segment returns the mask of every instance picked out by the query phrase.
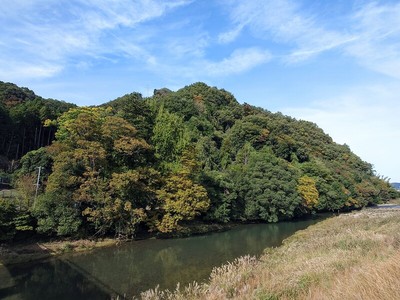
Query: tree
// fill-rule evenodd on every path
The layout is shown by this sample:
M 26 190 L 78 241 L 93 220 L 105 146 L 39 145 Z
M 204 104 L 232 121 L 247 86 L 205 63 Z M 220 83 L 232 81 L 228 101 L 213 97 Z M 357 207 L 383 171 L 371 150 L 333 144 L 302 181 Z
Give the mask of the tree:
M 206 189 L 200 185 L 195 183 L 187 177 L 187 175 L 181 173 L 170 176 L 162 189 L 158 191 L 157 195 L 159 199 L 163 213 L 161 220 L 156 222 L 157 229 L 162 232 L 170 232 L 181 229 L 180 222 L 192 220 L 197 216 L 204 212 L 206 212 L 210 204 Z
M 238 219 L 234 214 L 236 211 L 237 204 L 239 203 L 238 199 L 237 190 L 231 176 L 228 172 L 223 172 L 214 170 L 212 171 L 208 171 L 203 173 L 202 180 L 203 185 L 207 190 L 210 200 L 210 207 L 206 215 L 206 219 L 217 222 L 226 223 L 234 219 Z
M 276 222 L 279 220 L 291 218 L 294 216 L 296 208 L 300 205 L 301 199 L 296 189 L 296 179 L 298 175 L 297 171 L 293 168 L 284 160 L 275 157 L 271 149 L 265 147 L 260 151 L 244 149 L 248 158 L 239 160 L 231 170 L 233 179 L 235 183 L 235 187 L 238 197 L 236 205 L 239 211 L 236 215 L 244 217 L 248 220 L 262 220 L 270 222 Z
M 28 174 L 24 175 L 21 175 L 16 181 L 16 188 L 18 192 L 18 196 L 17 197 L 19 201 L 20 209 L 28 209 L 34 204 L 34 200 L 36 192 L 36 187 L 35 183 L 37 182 L 36 177 L 36 176 Z
M 297 190 L 301 197 L 303 201 L 302 203 L 303 207 L 307 210 L 312 210 L 317 206 L 319 198 L 319 194 L 317 189 L 316 186 L 316 182 L 313 178 L 306 176 L 301 176 L 298 181 Z
M 131 237 L 135 235 L 140 224 L 146 221 L 150 218 L 149 214 L 155 209 L 156 201 L 156 190 L 159 185 L 159 173 L 153 169 L 149 168 L 141 169 L 131 170 L 120 173 L 113 173 L 112 177 L 107 181 L 95 182 L 85 182 L 85 196 L 89 193 L 92 203 L 83 211 L 83 215 L 87 217 L 89 221 L 93 223 L 96 231 L 102 234 L 109 232 L 113 232 L 118 236 Z
M 82 222 L 79 208 L 67 197 L 69 195 L 51 192 L 48 192 L 38 197 L 33 213 L 37 220 L 37 230 L 39 233 L 52 234 L 56 234 L 60 236 L 73 235 L 77 233 Z
M 149 141 L 151 137 L 154 124 L 154 118 L 148 102 L 143 99 L 141 94 L 137 93 L 131 93 L 123 96 L 105 104 L 106 107 L 112 107 L 116 113 L 117 116 L 122 118 L 127 121 L 138 130 L 138 137 L 145 139 L 147 141 Z
M 185 127 L 182 118 L 174 114 L 167 111 L 162 107 L 161 107 L 156 118 L 153 134 L 152 141 L 154 145 L 155 149 L 156 156 L 166 162 L 173 162 L 177 161 L 188 143 L 188 139 L 185 135 Z
M 11 201 L 9 201 L 5 199 L 0 198 L 0 241 L 8 240 L 13 238 L 16 232 L 14 221 L 14 219 L 17 215 L 17 208 L 15 204 Z
M 162 188 L 156 192 L 161 209 L 161 220 L 156 220 L 155 225 L 160 232 L 171 232 L 181 229 L 180 222 L 193 220 L 195 217 L 208 210 L 210 203 L 206 189 L 201 185 L 194 182 L 198 174 L 200 166 L 196 158 L 196 151 L 194 147 L 188 147 L 183 153 L 180 162 L 180 169 L 175 173 L 168 176 Z
M 58 119 L 59 129 L 56 134 L 58 141 L 51 146 L 49 151 L 53 156 L 54 161 L 52 173 L 49 177 L 46 193 L 63 195 L 64 201 L 61 206 L 77 209 L 80 215 L 86 218 L 85 223 L 88 228 L 102 234 L 109 232 L 128 235 L 134 234 L 137 224 L 144 220 L 145 201 L 141 199 L 139 203 L 136 197 L 143 197 L 147 193 L 151 193 L 150 188 L 144 188 L 144 183 L 156 175 L 150 170 L 139 167 L 146 163 L 146 155 L 151 147 L 142 139 L 136 137 L 137 131 L 133 126 L 123 119 L 112 115 L 112 110 L 107 108 L 87 108 L 83 107 L 71 110 Z M 39 219 L 44 218 L 41 227 L 48 228 L 44 225 L 59 222 L 60 218 L 53 219 L 47 215 L 49 205 L 55 203 L 51 198 L 43 198 L 43 208 L 37 215 Z M 59 230 L 60 233 L 65 232 L 71 233 L 67 230 Z

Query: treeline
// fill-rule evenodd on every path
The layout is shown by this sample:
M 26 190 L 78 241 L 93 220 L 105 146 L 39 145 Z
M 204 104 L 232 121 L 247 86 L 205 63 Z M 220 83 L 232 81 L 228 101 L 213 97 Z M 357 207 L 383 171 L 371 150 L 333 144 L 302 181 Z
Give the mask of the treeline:
M 0 80 L 0 168 L 13 170 L 17 166 L 8 162 L 13 160 L 18 161 L 21 157 L 30 151 L 50 145 L 54 138 L 56 128 L 53 126 L 43 126 L 46 119 L 55 119 L 75 105 L 51 99 L 44 99 L 38 96 L 32 91 L 26 88 L 21 88 L 11 83 L 5 83 Z
M 338 145 L 315 124 L 295 119 L 246 104 L 240 105 L 231 93 L 202 83 L 196 83 L 174 92 L 167 89 L 155 90 L 153 97 L 143 99 L 139 93 L 129 94 L 98 107 L 73 107 L 64 113 L 59 109 L 53 118 L 41 119 L 39 125 L 45 128 L 58 128 L 53 138 L 46 145 L 23 156 L 14 177 L 20 201 L 13 202 L 2 200 L 0 209 L 0 228 L 3 236 L 12 237 L 17 231 L 28 230 L 48 235 L 110 235 L 133 237 L 140 231 L 168 233 L 182 230 L 194 220 L 215 223 L 259 221 L 275 222 L 322 211 L 348 210 L 382 202 L 399 195 L 385 180 L 376 176 L 371 165 L 361 160 L 345 145 Z M 41 169 L 40 190 L 34 186 L 39 165 Z M 14 144 L 8 137 L 4 144 Z M 14 107 L 23 106 L 28 100 Z

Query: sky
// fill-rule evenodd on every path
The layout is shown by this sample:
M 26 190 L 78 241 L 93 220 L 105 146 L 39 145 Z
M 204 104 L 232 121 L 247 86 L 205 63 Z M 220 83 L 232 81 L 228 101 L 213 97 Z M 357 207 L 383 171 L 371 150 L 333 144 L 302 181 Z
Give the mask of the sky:
M 131 92 L 140 92 L 144 96 L 151 96 L 154 89 L 165 87 L 175 90 L 198 81 L 230 91 L 240 103 L 246 103 L 315 123 L 340 144 L 346 144 L 362 159 L 374 165 L 377 174 L 389 178 L 391 182 L 400 182 L 400 51 L 400 1 L 334 0 L 113 0 L 2 0 L 0 7 L 0 80 L 29 88 L 42 97 L 63 100 L 81 105 L 93 105 L 100 104 Z

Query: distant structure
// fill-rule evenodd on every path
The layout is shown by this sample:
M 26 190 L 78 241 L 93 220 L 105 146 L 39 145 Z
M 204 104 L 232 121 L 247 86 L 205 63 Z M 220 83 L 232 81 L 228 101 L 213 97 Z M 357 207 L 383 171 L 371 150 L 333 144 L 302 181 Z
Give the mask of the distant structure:
M 400 191 L 400 183 L 394 182 L 396 183 L 391 183 L 391 184 L 396 190 Z

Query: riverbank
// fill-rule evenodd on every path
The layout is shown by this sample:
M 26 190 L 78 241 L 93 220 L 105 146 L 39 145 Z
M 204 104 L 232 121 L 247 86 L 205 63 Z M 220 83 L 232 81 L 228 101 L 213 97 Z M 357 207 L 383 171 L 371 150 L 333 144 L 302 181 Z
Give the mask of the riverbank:
M 89 251 L 98 248 L 108 247 L 122 243 L 132 241 L 131 239 L 124 240 L 113 238 L 89 239 L 57 239 L 44 241 L 32 239 L 32 240 L 14 243 L 6 243 L 0 244 L 0 266 L 5 265 L 25 263 L 57 256 L 68 253 L 82 252 Z M 184 237 L 224 231 L 232 228 L 237 225 L 233 223 L 225 224 L 215 224 L 193 223 L 184 228 L 181 232 L 166 234 L 156 234 L 144 233 L 138 236 L 137 239 L 162 238 L 180 238 Z
M 141 299 L 251 299 L 400 299 L 400 264 L 400 209 L 380 208 L 376 209 L 367 209 L 330 218 L 295 234 L 284 241 L 282 246 L 266 250 L 259 260 L 252 257 L 242 257 L 227 265 L 214 269 L 207 284 L 193 284 L 187 287 L 180 288 L 173 292 L 152 290 L 142 293 Z
M 67 253 L 89 251 L 98 248 L 110 246 L 117 244 L 119 241 L 115 239 L 105 238 L 106 239 L 89 240 L 87 239 L 71 240 L 62 239 L 64 240 L 40 241 L 35 241 L 21 242 L 13 244 L 0 244 L 0 266 L 14 264 L 32 262 L 30 261 L 40 260 Z

